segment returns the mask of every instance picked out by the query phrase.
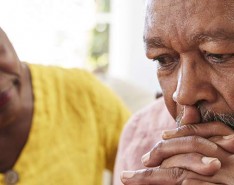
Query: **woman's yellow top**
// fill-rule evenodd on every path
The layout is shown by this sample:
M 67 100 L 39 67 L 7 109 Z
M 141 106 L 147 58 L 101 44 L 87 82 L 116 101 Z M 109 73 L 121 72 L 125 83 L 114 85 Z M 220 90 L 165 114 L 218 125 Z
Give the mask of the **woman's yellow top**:
M 129 116 L 129 112 L 111 90 L 99 82 L 92 74 L 80 69 L 68 69 L 30 64 L 29 66 L 31 73 L 34 98 L 34 113 L 32 122 L 32 126 L 28 140 L 13 170 L 17 172 L 19 177 L 18 185 L 102 185 L 103 170 L 106 168 L 112 170 L 114 163 L 119 137 L 124 124 Z M 4 184 L 4 175 L 0 175 L 0 184 Z

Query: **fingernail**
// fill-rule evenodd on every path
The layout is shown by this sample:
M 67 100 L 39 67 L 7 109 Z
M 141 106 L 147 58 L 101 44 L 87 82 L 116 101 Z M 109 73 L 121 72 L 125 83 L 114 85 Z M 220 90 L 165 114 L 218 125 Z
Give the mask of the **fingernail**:
M 178 131 L 177 129 L 172 129 L 174 130 L 166 130 L 162 132 L 162 136 L 163 138 L 167 138 L 171 137 L 171 136 L 176 134 Z
M 207 157 L 202 157 L 202 160 L 203 164 L 207 164 L 206 165 L 211 163 L 215 161 L 215 160 L 219 161 L 218 160 L 217 158 Z
M 121 174 L 121 178 L 123 178 L 128 179 L 133 177 L 135 173 L 135 171 L 123 171 Z
M 226 140 L 234 138 L 234 134 L 226 136 L 223 136 L 223 139 L 228 139 Z
M 150 156 L 150 152 L 146 153 L 146 154 L 142 156 L 141 160 L 143 164 L 147 163 L 149 160 Z

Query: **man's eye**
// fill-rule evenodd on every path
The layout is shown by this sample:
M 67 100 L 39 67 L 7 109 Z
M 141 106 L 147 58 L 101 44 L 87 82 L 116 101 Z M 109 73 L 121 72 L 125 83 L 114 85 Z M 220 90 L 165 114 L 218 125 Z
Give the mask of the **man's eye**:
M 177 59 L 171 56 L 167 55 L 162 55 L 158 57 L 157 57 L 154 59 L 152 60 L 155 61 L 158 63 L 158 68 L 168 68 L 173 67 L 177 60 Z
M 226 62 L 234 56 L 233 54 L 216 54 L 205 52 L 204 55 L 207 61 L 208 60 L 209 62 L 216 63 L 222 63 Z

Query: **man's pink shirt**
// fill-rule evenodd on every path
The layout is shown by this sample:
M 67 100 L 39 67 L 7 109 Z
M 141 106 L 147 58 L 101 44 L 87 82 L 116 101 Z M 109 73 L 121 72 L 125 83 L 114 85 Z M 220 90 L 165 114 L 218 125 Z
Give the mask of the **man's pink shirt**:
M 171 129 L 176 128 L 176 124 L 174 120 L 169 113 L 165 105 L 163 98 L 160 98 L 151 104 L 134 115 L 132 117 L 128 122 L 123 131 L 120 142 L 116 162 L 114 173 L 114 185 L 118 185 L 122 184 L 120 178 L 121 171 L 126 170 L 135 170 L 145 168 L 141 162 L 141 157 L 151 149 L 155 144 L 161 140 L 162 132 L 163 130 L 167 130 Z

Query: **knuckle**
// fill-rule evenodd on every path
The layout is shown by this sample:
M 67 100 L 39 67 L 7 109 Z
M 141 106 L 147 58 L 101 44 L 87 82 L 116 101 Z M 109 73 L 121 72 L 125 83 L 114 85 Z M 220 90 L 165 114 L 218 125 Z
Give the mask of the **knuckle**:
M 188 138 L 190 143 L 190 147 L 194 149 L 195 151 L 200 147 L 203 142 L 203 139 L 201 137 L 197 136 L 191 136 L 189 137 Z
M 162 141 L 164 140 L 160 141 L 155 145 L 153 149 L 153 153 L 154 153 L 158 155 L 163 153 L 164 141 Z
M 172 179 L 179 180 L 180 180 L 183 175 L 185 171 L 184 169 L 178 168 L 171 168 L 171 170 L 169 170 L 169 175 Z
M 163 155 L 164 157 L 165 149 L 165 145 L 164 141 L 161 141 L 157 143 L 149 153 L 149 157 L 145 163 L 143 159 L 143 161 L 144 165 L 148 167 L 153 167 L 158 166 L 162 161 L 163 156 L 162 158 Z
M 143 173 L 144 177 L 148 177 L 152 176 L 153 172 L 153 169 L 151 168 L 147 168 L 149 169 L 145 169 Z
M 183 133 L 185 134 L 183 135 L 194 135 L 198 132 L 198 128 L 196 124 L 187 124 L 189 125 L 184 125 L 178 128 L 178 132 Z

